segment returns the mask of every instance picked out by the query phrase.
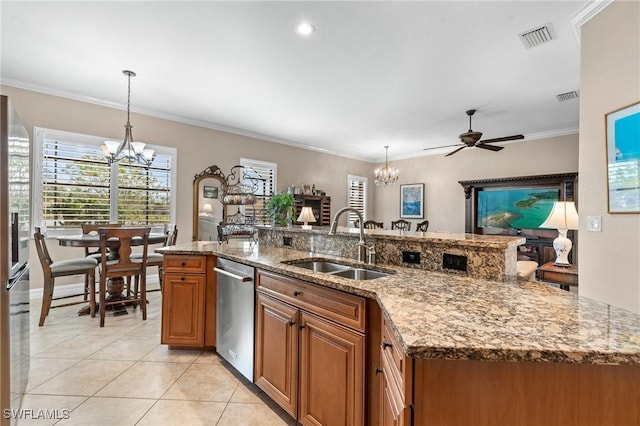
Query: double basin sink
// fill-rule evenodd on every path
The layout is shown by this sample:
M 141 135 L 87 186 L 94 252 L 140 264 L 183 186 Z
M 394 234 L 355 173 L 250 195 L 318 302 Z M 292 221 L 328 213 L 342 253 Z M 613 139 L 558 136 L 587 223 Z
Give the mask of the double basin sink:
M 312 260 L 302 259 L 303 260 L 286 261 L 284 263 L 316 272 L 320 272 L 335 276 L 343 277 L 355 280 L 369 280 L 384 277 L 389 275 L 394 272 L 384 272 L 363 267 L 343 264 L 327 259 L 316 259 Z

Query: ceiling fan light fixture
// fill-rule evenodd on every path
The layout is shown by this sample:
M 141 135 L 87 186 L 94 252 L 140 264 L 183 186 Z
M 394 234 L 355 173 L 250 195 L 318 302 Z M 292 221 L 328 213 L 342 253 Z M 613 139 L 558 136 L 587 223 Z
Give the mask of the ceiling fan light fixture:
M 399 176 L 399 170 L 395 167 L 388 165 L 388 150 L 389 146 L 385 146 L 385 165 L 376 169 L 374 172 L 374 183 L 377 185 L 383 184 L 386 185 L 394 183 L 398 180 Z

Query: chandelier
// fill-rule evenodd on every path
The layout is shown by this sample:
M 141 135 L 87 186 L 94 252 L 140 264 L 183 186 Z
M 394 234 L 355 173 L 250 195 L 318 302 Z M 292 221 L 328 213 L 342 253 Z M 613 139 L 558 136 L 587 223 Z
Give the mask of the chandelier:
M 388 165 L 388 150 L 389 146 L 385 146 L 385 165 L 375 170 L 374 175 L 374 181 L 376 185 L 384 184 L 385 185 L 394 183 L 398 180 L 399 172 L 397 168 Z
M 130 82 L 131 78 L 136 76 L 135 72 L 127 70 L 122 70 L 123 74 L 127 76 L 128 80 L 127 118 L 125 126 L 125 136 L 123 142 L 113 141 L 105 141 L 102 146 L 102 150 L 109 164 L 126 159 L 129 164 L 139 164 L 149 168 L 155 157 L 155 151 L 152 149 L 145 148 L 145 143 L 133 141 L 132 130 L 132 126 L 130 123 Z

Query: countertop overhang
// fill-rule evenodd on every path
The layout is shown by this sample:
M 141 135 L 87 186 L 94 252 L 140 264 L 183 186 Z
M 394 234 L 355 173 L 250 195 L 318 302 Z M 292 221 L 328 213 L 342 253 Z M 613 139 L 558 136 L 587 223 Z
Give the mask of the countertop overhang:
M 378 269 L 396 271 L 389 276 L 372 280 L 358 281 L 303 269 L 283 262 L 300 259 L 327 258 L 358 265 L 353 259 L 243 242 L 223 243 L 197 241 L 173 246 L 160 248 L 155 251 L 163 254 L 214 255 L 284 275 L 377 300 L 408 355 L 415 358 L 436 359 L 551 362 L 605 364 L 640 365 L 640 315 L 536 282 L 516 280 L 493 281 L 386 265 L 375 265 Z

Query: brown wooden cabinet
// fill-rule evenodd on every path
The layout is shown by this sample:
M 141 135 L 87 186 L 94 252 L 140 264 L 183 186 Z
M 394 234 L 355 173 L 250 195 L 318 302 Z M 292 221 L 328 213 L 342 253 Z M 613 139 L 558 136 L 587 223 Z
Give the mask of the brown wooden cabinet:
M 310 224 L 321 226 L 328 226 L 331 222 L 331 197 L 327 196 L 307 195 L 295 195 L 295 218 L 299 217 L 302 207 L 311 207 L 317 222 Z M 302 224 L 302 222 L 295 222 L 298 224 Z
M 365 302 L 363 298 L 268 272 L 258 270 L 255 377 L 256 384 L 303 425 L 364 425 L 365 367 Z
M 162 309 L 162 320 L 161 343 L 178 348 L 193 348 L 210 349 L 215 346 L 215 327 L 216 305 L 215 274 L 206 272 L 212 270 L 215 263 L 215 256 L 194 255 L 165 255 L 163 261 L 164 267 Z
M 382 336 L 381 351 L 382 379 L 380 387 L 381 394 L 380 417 L 380 425 L 385 426 L 389 425 L 396 426 L 410 426 L 412 421 L 411 407 L 413 387 L 412 374 L 412 360 L 407 357 L 397 339 L 388 320 L 382 314 Z

